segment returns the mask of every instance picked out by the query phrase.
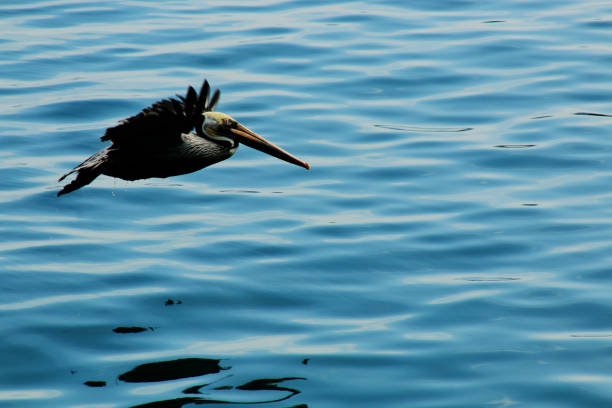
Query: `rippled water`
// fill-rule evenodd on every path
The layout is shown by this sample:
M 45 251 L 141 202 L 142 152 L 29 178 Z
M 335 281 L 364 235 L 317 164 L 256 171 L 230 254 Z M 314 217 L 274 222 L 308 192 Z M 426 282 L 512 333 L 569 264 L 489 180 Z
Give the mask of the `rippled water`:
M 300 1 L 238 2 L 93 2 L 57 0 L 0 5 L 0 272 L 0 406 L 132 407 L 240 406 L 245 403 L 268 407 L 572 407 L 609 406 L 612 400 L 612 255 L 612 164 L 612 7 L 609 2 L 446 1 L 326 2 Z M 199 85 L 204 77 L 222 90 L 220 109 L 311 164 L 310 172 L 244 147 L 230 160 L 186 176 L 130 182 L 103 177 L 79 191 L 57 199 L 58 177 L 100 147 L 104 129 L 159 99 Z

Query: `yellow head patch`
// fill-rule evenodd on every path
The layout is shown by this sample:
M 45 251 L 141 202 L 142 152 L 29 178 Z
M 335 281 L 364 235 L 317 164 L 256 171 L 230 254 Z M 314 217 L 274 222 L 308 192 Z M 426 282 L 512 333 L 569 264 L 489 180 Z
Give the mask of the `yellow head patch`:
M 234 120 L 230 116 L 224 113 L 220 112 L 208 111 L 209 112 L 204 112 L 203 115 L 205 118 L 205 122 L 208 122 L 208 124 L 213 125 L 214 122 L 218 125 L 222 124 L 224 119 Z

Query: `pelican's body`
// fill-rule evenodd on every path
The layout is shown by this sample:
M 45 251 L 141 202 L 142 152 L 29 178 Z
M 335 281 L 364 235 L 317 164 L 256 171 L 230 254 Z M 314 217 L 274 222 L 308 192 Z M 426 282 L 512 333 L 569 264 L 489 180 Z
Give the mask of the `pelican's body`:
M 163 178 L 191 173 L 231 157 L 237 149 L 232 149 L 200 137 L 192 133 L 181 133 L 179 142 L 167 145 L 162 149 L 157 145 L 151 146 L 114 148 L 112 145 L 96 153 L 84 162 L 89 164 L 100 163 L 101 174 L 130 181 L 155 177 Z
M 76 171 L 77 177 L 59 192 L 58 196 L 73 191 L 90 183 L 100 174 L 127 180 L 135 180 L 155 177 L 162 178 L 194 172 L 231 157 L 237 150 L 239 142 L 289 162 L 309 169 L 309 165 L 247 129 L 228 115 L 213 111 L 219 99 L 220 92 L 216 90 L 209 101 L 210 86 L 205 80 L 199 95 L 190 86 L 185 97 L 165 99 L 154 104 L 136 115 L 121 121 L 119 125 L 107 129 L 101 141 L 112 141 L 111 145 L 94 154 L 72 170 L 61 177 L 60 181 Z

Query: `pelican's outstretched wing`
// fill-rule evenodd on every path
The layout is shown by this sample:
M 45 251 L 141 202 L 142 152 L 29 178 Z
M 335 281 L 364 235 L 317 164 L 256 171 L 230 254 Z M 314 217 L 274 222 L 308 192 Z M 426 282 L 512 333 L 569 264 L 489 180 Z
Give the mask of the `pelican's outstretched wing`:
M 210 85 L 205 79 L 198 95 L 193 87 L 189 86 L 184 97 L 179 95 L 175 98 L 163 99 L 144 109 L 138 114 L 122 120 L 118 125 L 107 129 L 105 135 L 101 137 L 101 141 L 111 141 L 114 146 L 131 144 L 138 145 L 145 151 L 147 145 L 155 145 L 158 149 L 160 144 L 179 142 L 181 133 L 187 133 L 196 128 L 201 127 L 203 119 L 202 112 L 214 110 L 219 100 L 220 92 L 217 88 L 210 99 Z

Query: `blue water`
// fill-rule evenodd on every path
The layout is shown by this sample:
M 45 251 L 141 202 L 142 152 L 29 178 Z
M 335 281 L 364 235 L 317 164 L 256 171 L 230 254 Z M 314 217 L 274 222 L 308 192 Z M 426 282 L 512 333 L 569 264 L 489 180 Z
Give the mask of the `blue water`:
M 277 407 L 603 407 L 612 405 L 612 19 L 612 4 L 598 1 L 429 1 L 105 2 L 41 1 L 3 2 L 0 14 L 0 407 L 145 407 L 240 406 Z M 104 145 L 98 141 L 105 129 L 155 101 L 200 84 L 204 77 L 223 92 L 219 109 L 312 165 L 310 172 L 242 146 L 233 158 L 204 170 L 179 177 L 128 182 L 103 176 L 81 190 L 57 199 L 58 177 Z

